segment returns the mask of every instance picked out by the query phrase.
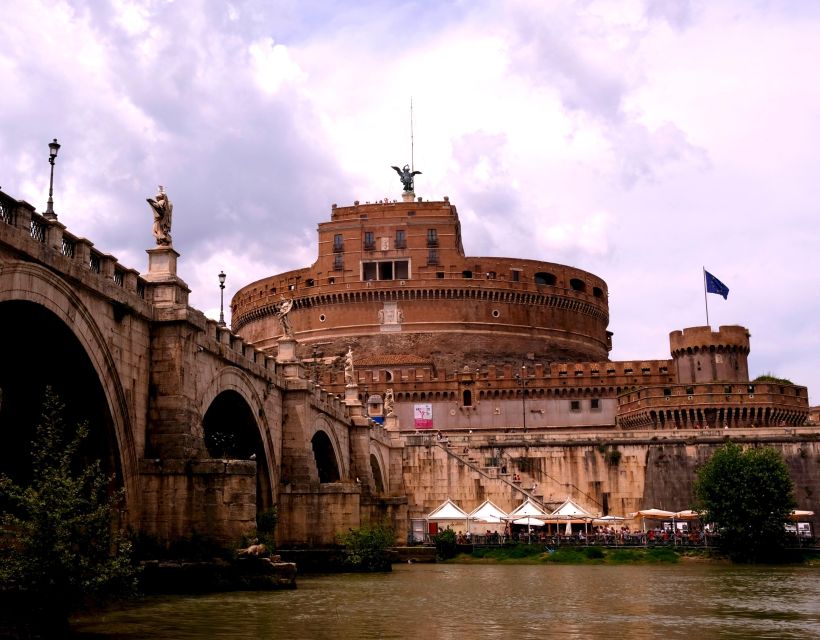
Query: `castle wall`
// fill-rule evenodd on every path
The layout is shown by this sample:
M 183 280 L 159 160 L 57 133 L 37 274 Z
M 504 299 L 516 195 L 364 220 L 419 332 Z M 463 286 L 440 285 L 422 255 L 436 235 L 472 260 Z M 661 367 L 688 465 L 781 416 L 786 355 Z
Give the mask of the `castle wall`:
M 422 518 L 449 497 L 468 513 L 488 498 L 509 512 L 531 495 L 553 509 L 569 497 L 592 513 L 625 515 L 644 508 L 658 508 L 675 511 L 692 507 L 693 486 L 697 470 L 725 440 L 721 429 L 709 434 L 678 436 L 648 432 L 627 438 L 611 431 L 563 440 L 557 434 L 547 443 L 544 438 L 523 439 L 520 435 L 474 436 L 452 436 L 449 448 L 430 436 L 409 436 L 404 451 L 405 486 L 408 492 L 408 515 L 410 519 Z M 735 439 L 745 446 L 769 445 L 783 454 L 795 484 L 798 508 L 820 512 L 820 444 L 813 434 L 781 430 L 748 431 L 736 434 Z M 514 483 L 515 473 L 522 479 Z

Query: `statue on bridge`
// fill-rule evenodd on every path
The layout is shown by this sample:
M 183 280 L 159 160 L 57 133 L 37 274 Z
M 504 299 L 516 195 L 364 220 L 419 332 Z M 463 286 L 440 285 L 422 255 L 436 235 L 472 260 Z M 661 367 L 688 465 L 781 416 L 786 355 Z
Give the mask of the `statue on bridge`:
M 390 416 L 394 415 L 394 394 L 392 388 L 390 388 L 385 391 L 385 396 L 383 406 L 385 416 Z
M 396 166 L 391 167 L 397 172 L 404 187 L 404 192 L 413 192 L 414 188 L 414 176 L 419 175 L 423 172 L 417 171 L 410 171 L 409 165 L 404 165 L 403 170 Z
M 352 348 L 349 347 L 344 360 L 345 364 L 344 368 L 345 380 L 346 385 L 353 385 L 355 382 L 354 368 L 353 361 L 353 355 Z
M 292 327 L 287 316 L 293 305 L 293 299 L 287 299 L 282 295 L 282 301 L 275 305 L 275 310 L 276 316 L 281 325 L 284 336 L 291 339 L 294 337 Z
M 147 198 L 146 200 L 152 208 L 154 216 L 153 231 L 157 245 L 168 246 L 172 245 L 171 228 L 173 204 L 168 198 L 163 186 L 159 185 L 157 195 L 153 198 Z

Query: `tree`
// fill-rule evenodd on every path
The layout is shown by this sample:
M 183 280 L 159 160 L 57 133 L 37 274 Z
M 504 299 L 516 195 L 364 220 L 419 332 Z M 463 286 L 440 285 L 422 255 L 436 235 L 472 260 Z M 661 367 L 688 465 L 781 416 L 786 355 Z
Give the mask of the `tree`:
M 699 470 L 695 484 L 696 508 L 704 513 L 704 521 L 714 524 L 719 534 L 721 548 L 734 559 L 741 561 L 773 560 L 786 544 L 785 525 L 795 505 L 793 492 L 794 486 L 782 455 L 772 447 L 754 447 L 745 450 L 735 443 L 728 443 L 716 450 L 707 463 Z
M 35 609 L 27 614 L 37 616 L 36 622 L 45 626 L 65 624 L 70 611 L 92 598 L 135 592 L 137 584 L 137 570 L 131 558 L 131 545 L 124 533 L 115 527 L 117 513 L 124 499 L 123 491 L 109 492 L 110 478 L 102 473 L 99 460 L 83 466 L 79 453 L 89 430 L 85 423 L 69 429 L 62 420 L 64 407 L 50 388 L 46 388 L 42 415 L 31 446 L 32 482 L 27 486 L 19 486 L 0 473 L 0 584 L 5 585 L 5 597 L 15 596 Z

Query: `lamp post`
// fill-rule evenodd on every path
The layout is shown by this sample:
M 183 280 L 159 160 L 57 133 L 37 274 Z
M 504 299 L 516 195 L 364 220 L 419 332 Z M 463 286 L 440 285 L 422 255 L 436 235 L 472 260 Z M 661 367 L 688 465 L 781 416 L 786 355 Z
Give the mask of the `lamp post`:
M 226 277 L 225 271 L 221 271 L 218 275 L 220 291 L 220 309 L 219 326 L 225 327 L 225 325 L 223 309 L 224 293 Z
M 55 161 L 60 147 L 60 145 L 55 137 L 52 143 L 49 143 L 49 162 L 51 166 L 50 173 L 49 195 L 47 203 L 47 207 L 44 215 L 47 219 L 56 220 L 57 216 L 53 208 L 53 181 Z
M 526 378 L 526 366 L 522 365 L 520 373 L 515 375 L 516 382 L 518 383 L 521 388 L 522 394 L 522 409 L 523 429 L 525 433 L 527 432 L 526 415 L 526 400 L 525 396 L 526 392 L 526 386 L 529 382 Z

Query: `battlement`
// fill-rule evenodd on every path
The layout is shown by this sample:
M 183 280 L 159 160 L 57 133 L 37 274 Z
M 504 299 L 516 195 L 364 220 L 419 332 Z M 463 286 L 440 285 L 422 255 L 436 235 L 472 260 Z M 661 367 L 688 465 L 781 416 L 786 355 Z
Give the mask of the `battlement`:
M 712 331 L 710 326 L 691 327 L 670 332 L 670 349 L 673 356 L 684 353 L 701 351 L 720 350 L 736 350 L 748 354 L 750 346 L 749 341 L 750 335 L 747 328 L 736 325 L 719 326 L 718 332 Z

